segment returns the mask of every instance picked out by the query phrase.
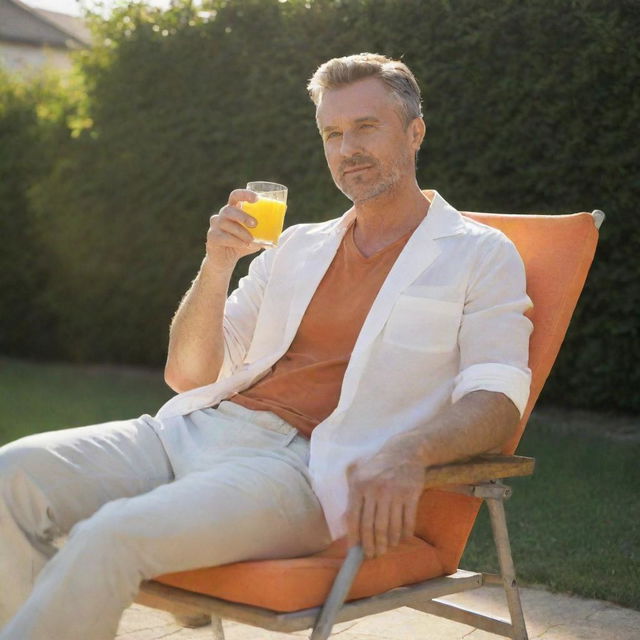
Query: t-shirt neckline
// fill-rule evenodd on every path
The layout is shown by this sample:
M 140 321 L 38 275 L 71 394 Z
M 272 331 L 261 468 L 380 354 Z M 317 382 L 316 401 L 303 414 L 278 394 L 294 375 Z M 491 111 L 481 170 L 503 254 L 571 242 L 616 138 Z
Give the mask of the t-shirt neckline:
M 354 220 L 349 226 L 345 235 L 345 239 L 352 253 L 354 253 L 362 260 L 368 262 L 373 261 L 399 245 L 405 243 L 415 230 L 415 229 L 410 230 L 391 243 L 380 249 L 369 256 L 365 256 L 358 247 L 354 237 L 356 220 Z

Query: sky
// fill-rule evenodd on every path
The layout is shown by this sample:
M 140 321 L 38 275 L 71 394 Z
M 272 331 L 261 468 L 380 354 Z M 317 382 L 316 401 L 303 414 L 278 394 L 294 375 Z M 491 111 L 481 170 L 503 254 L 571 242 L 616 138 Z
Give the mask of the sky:
M 77 16 L 80 15 L 79 0 L 21 0 L 27 5 Z M 158 6 L 165 7 L 170 4 L 169 0 L 150 0 L 150 4 Z

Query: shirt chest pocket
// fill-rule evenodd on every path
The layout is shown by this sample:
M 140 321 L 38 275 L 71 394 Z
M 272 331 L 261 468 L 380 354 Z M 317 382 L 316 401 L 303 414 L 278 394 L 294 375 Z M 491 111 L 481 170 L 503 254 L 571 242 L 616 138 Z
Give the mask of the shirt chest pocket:
M 404 348 L 434 353 L 439 352 L 450 352 L 456 348 L 463 307 L 463 302 L 448 301 L 421 296 L 401 294 L 391 312 L 383 333 L 383 341 Z

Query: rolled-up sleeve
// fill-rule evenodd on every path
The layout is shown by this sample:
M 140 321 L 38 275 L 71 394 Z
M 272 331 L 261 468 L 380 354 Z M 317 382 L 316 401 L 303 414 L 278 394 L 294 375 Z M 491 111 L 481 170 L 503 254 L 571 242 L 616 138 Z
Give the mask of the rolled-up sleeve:
M 528 367 L 528 354 L 529 338 L 533 327 L 531 321 L 523 314 L 533 305 L 526 293 L 526 277 L 522 260 L 513 244 L 502 234 L 495 233 L 489 236 L 489 247 L 485 246 L 469 281 L 459 336 L 460 360 L 460 370 L 454 382 L 452 403 L 473 391 L 484 390 L 502 393 L 511 399 L 522 416 L 528 400 L 532 373 Z

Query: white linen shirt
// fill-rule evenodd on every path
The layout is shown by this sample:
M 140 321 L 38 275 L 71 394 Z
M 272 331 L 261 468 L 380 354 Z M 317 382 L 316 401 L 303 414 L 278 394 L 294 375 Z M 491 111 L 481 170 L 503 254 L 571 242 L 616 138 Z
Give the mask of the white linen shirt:
M 344 375 L 339 402 L 334 411 L 311 432 L 309 472 L 334 539 L 346 533 L 344 514 L 348 503 L 347 466 L 357 458 L 366 457 L 380 449 L 391 435 L 420 426 L 425 428 L 437 413 L 474 390 L 501 392 L 511 399 L 522 415 L 528 399 L 531 374 L 528 368 L 528 345 L 532 324 L 523 314 L 530 306 L 522 260 L 512 243 L 500 231 L 462 216 L 436 192 L 431 190 L 429 212 L 410 237 L 385 280 L 363 324 Z M 164 429 L 171 429 L 171 418 L 216 404 L 251 385 L 265 375 L 291 344 L 308 304 L 330 264 L 355 213 L 352 208 L 340 218 L 326 222 L 295 225 L 285 230 L 276 248 L 269 249 L 253 260 L 248 274 L 226 301 L 224 323 L 224 361 L 217 382 L 173 396 L 156 414 Z

